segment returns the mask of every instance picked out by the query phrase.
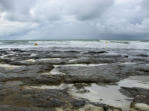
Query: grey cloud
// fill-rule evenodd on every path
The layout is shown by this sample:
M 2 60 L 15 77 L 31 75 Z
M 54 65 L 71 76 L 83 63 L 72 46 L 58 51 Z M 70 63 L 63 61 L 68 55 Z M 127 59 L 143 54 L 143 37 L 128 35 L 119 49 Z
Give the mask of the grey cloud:
M 55 23 L 48 25 L 46 24 L 40 25 L 40 27 L 35 30 L 33 30 L 30 32 L 26 33 L 23 37 L 24 38 L 31 39 L 29 38 L 37 39 L 41 39 L 41 37 L 44 39 L 89 39 L 90 37 L 94 38 L 94 39 L 98 37 L 98 30 L 93 26 L 92 25 L 85 22 L 76 22 L 75 25 L 70 23 L 67 24 L 63 23 Z M 33 38 L 34 37 L 36 38 Z
M 149 0 L 142 0 L 141 4 L 140 5 L 141 10 L 142 9 L 140 13 L 140 15 L 144 16 L 145 17 L 149 17 L 149 12 L 148 14 L 149 10 Z
M 24 21 L 28 20 L 33 21 L 38 21 L 42 22 L 47 21 L 52 21 L 62 19 L 63 16 L 73 16 L 77 19 L 82 20 L 87 20 L 97 18 L 107 9 L 111 6 L 112 6 L 114 0 L 92 0 L 60 0 L 62 1 L 56 0 L 31 0 L 33 1 L 29 0 L 3 0 L 1 1 L 0 2 L 1 6 L 3 6 L 3 10 L 7 12 L 7 14 L 6 18 L 10 20 L 17 20 Z
M 1 8 L 2 6 L 2 11 L 6 13 L 5 15 L 5 19 L 12 21 L 29 21 L 31 20 L 30 11 L 31 8 L 33 4 L 32 5 L 33 1 L 29 0 L 10 0 L 12 1 L 8 0 L 1 0 L 0 3 Z M 34 0 L 35 3 L 36 0 Z
M 74 5 L 75 9 L 73 11 L 74 15 L 76 15 L 76 17 L 80 20 L 92 20 L 100 17 L 109 7 L 113 5 L 114 1 L 115 0 L 109 0 L 111 1 L 107 0 L 102 1 L 104 0 L 97 0 L 99 1 L 95 0 L 91 0 L 85 1 L 87 0 L 80 0 L 84 2 L 80 2 L 82 3 L 76 5 L 75 7 Z
M 149 0 L 0 0 L 0 12 L 3 12 L 4 12 L 3 16 L 0 14 L 4 18 L 0 19 L 0 26 L 3 21 L 8 21 L 11 23 L 6 26 L 1 27 L 6 33 L 0 31 L 0 35 L 4 35 L 22 39 L 32 38 L 33 39 L 55 39 L 53 38 L 60 39 L 67 38 L 74 39 L 72 38 L 85 39 L 90 39 L 88 38 L 95 39 L 124 39 L 149 39 L 149 26 L 148 28 L 149 22 Z M 25 24 L 23 23 L 36 24 L 40 24 L 32 28 L 28 28 L 28 24 L 19 29 L 20 24 Z M 13 22 L 17 29 L 12 31 L 10 27 Z M 15 24 L 15 22 L 19 22 L 19 24 Z
M 146 9 L 149 10 L 149 0 L 142 0 L 142 2 L 141 6 Z
M 0 9 L 3 10 L 8 10 L 12 7 L 10 6 L 14 4 L 10 4 L 14 2 L 7 0 L 0 0 Z
M 117 40 L 148 40 L 149 38 L 148 34 L 149 36 L 149 33 L 143 33 L 129 34 L 122 34 L 124 33 L 119 34 L 105 33 L 104 33 L 100 35 L 101 37 L 101 39 L 107 39 L 112 40 L 110 39 Z

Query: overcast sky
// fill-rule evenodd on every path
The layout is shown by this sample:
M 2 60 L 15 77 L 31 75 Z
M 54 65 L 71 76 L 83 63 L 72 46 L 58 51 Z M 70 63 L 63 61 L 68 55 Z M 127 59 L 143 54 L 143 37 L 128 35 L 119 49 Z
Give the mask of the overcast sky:
M 0 0 L 0 39 L 12 39 L 10 40 L 17 39 L 124 39 L 122 40 L 131 39 L 139 39 L 144 40 L 149 39 L 149 0 Z

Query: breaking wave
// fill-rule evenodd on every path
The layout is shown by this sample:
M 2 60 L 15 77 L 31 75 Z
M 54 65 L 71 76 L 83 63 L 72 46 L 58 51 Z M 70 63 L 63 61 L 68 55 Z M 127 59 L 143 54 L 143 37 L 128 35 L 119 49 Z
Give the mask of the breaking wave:
M 0 48 L 35 48 L 34 43 L 36 43 L 39 45 L 35 47 L 39 47 L 45 48 L 52 47 L 63 47 L 80 48 L 109 48 L 116 49 L 114 48 L 123 49 L 149 49 L 149 41 L 124 41 L 112 40 L 110 41 L 106 40 L 90 41 L 48 41 L 42 40 L 44 41 L 35 40 L 37 41 L 29 40 L 31 41 L 23 40 L 9 40 L 5 41 L 0 41 Z

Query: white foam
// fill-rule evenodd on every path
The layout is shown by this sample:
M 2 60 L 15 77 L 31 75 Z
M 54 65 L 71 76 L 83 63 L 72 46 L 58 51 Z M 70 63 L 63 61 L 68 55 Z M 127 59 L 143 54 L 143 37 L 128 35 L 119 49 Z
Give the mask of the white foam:
M 98 41 L 29 41 L 24 44 L 19 43 L 19 41 L 17 44 L 17 40 L 15 44 L 0 44 L 0 48 L 33 48 L 37 49 L 40 48 L 44 47 L 42 48 L 55 47 L 69 47 L 74 48 L 72 47 L 77 48 L 111 48 L 116 49 L 114 48 L 123 49 L 149 49 L 149 42 L 133 41 L 109 41 L 102 40 Z M 34 43 L 38 43 L 38 47 L 37 45 L 35 48 Z

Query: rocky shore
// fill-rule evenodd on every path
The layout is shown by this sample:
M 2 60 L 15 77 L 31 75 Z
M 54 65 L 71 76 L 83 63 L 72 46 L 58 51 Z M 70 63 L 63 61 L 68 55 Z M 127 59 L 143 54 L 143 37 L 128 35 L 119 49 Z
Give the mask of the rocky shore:
M 101 49 L 65 48 L 58 48 L 43 49 L 0 49 L 0 111 L 149 111 L 149 87 L 146 85 L 149 84 L 149 50 L 117 49 Z M 137 76 L 137 79 L 127 79 L 134 76 Z M 129 85 L 123 83 L 128 81 L 132 84 Z M 144 81 L 139 77 L 143 77 L 147 80 Z M 135 86 L 131 85 L 134 83 Z

